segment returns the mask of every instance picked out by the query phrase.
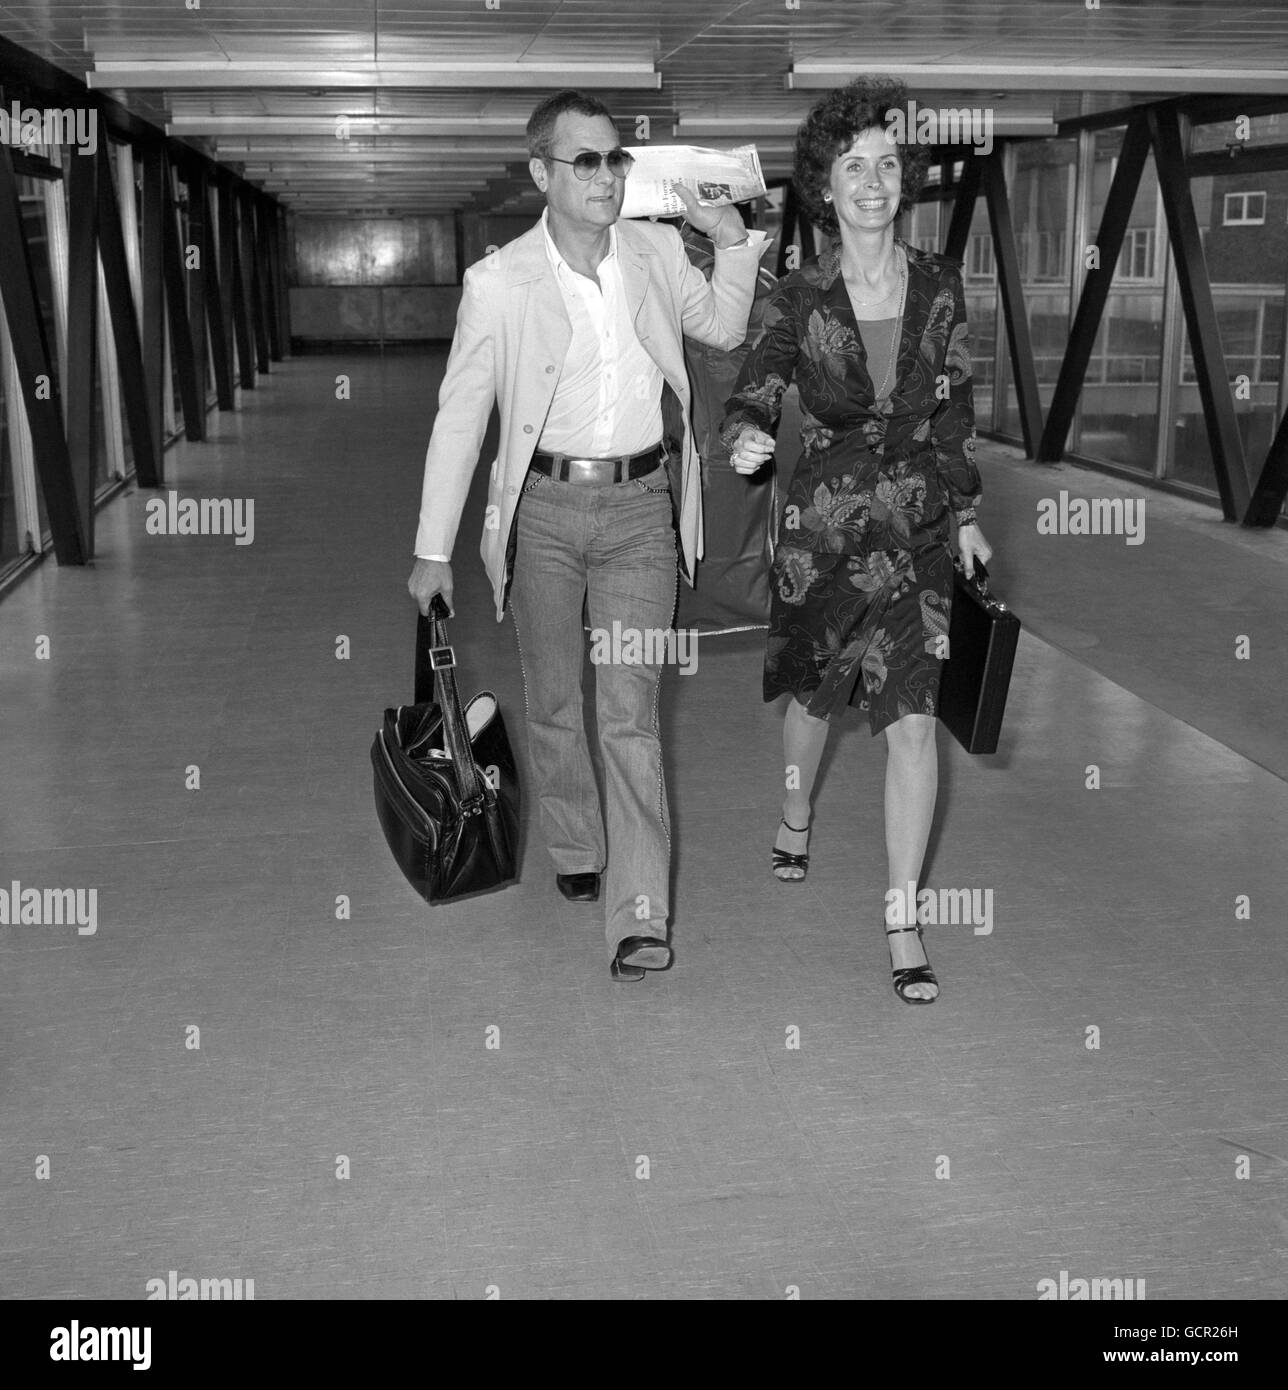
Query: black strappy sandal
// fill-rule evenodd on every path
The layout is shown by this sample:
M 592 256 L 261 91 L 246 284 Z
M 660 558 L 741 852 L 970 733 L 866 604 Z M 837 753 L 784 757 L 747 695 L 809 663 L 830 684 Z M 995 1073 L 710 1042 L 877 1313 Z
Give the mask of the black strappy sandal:
M 775 876 L 780 882 L 789 883 L 803 882 L 808 871 L 809 853 L 793 854 L 775 847 L 772 850 L 772 870 Z M 786 867 L 799 868 L 801 872 L 799 876 L 783 877 L 778 871 Z M 808 833 L 810 826 L 799 829 L 790 826 L 783 817 L 780 823 L 794 833 Z
M 908 986 L 915 984 L 931 984 L 940 989 L 939 983 L 927 959 L 926 964 L 915 967 L 907 967 L 892 970 L 893 986 L 895 992 L 904 1003 L 912 1005 L 925 1005 L 935 1003 L 939 996 L 938 992 L 932 999 L 910 996 L 905 992 Z M 887 928 L 886 937 L 904 932 L 915 931 L 921 941 L 923 937 L 922 927 Z

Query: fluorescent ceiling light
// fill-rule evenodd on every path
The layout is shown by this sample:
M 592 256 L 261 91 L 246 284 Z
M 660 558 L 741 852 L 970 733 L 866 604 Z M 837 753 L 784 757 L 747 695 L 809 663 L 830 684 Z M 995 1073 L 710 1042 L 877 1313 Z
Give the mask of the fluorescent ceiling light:
M 1288 69 L 1243 69 L 1190 67 L 1035 64 L 911 64 L 869 56 L 849 62 L 796 62 L 785 80 L 789 89 L 816 90 L 841 86 L 865 70 L 891 74 L 922 90 L 975 88 L 980 91 L 1027 91 L 1036 88 L 1076 91 L 1215 93 L 1220 94 L 1255 93 L 1278 94 L 1288 92 Z
M 375 88 L 560 88 L 568 86 L 659 89 L 662 78 L 652 62 L 563 62 L 557 63 L 503 62 L 457 59 L 439 61 L 341 62 L 332 66 L 308 67 L 281 57 L 230 62 L 99 61 L 85 79 L 91 90 L 117 87 L 160 90 L 270 88 L 370 89 Z
M 338 180 L 303 174 L 264 173 L 247 170 L 243 176 L 247 181 L 269 187 L 298 188 L 338 188 L 377 185 L 400 189 L 414 189 L 423 192 L 439 189 L 480 186 L 494 180 L 489 171 L 483 170 L 473 177 L 466 176 L 447 178 L 433 172 L 399 176 L 384 175 L 360 179 Z
M 718 125 L 712 121 L 696 121 L 693 127 L 682 124 L 679 134 L 686 139 L 714 139 L 726 143 L 755 143 L 762 156 L 774 152 L 794 152 L 794 139 L 784 139 L 780 132 L 789 124 L 793 138 L 804 113 L 801 117 L 786 124 L 777 120 L 772 124 L 759 123 L 752 117 L 723 119 Z M 1008 109 L 1003 104 L 986 107 L 992 114 L 993 133 L 1001 135 L 1052 135 L 1057 133 L 1052 111 Z M 963 99 L 943 103 L 952 107 L 979 105 Z M 918 105 L 927 110 L 927 103 L 923 101 Z
M 514 161 L 521 159 L 524 153 L 512 143 L 463 145 L 458 141 L 432 142 L 425 140 L 377 140 L 353 138 L 342 142 L 329 135 L 315 140 L 282 141 L 268 140 L 263 142 L 218 140 L 215 146 L 220 159 L 254 159 L 281 158 L 305 160 L 349 160 L 376 157 L 419 158 L 441 162 Z
M 178 136 L 203 134 L 249 137 L 328 136 L 338 144 L 342 143 L 334 134 L 342 117 L 351 135 L 408 135 L 497 138 L 507 136 L 523 141 L 527 120 L 513 117 L 413 117 L 354 115 L 338 112 L 314 117 L 254 115 L 232 116 L 191 114 L 175 115 L 166 125 L 167 133 Z
M 425 189 L 427 185 L 443 188 L 483 188 L 491 181 L 486 176 L 450 178 L 412 174 L 396 177 L 386 175 L 355 175 L 348 178 L 309 176 L 257 176 L 255 181 L 284 188 L 316 189 L 325 188 L 353 188 L 376 185 L 397 188 Z
M 441 161 L 428 156 L 401 154 L 382 156 L 365 154 L 352 156 L 343 160 L 320 157 L 311 159 L 288 156 L 278 156 L 270 158 L 248 157 L 240 161 L 246 170 L 288 172 L 343 172 L 347 170 L 386 169 L 391 171 L 429 169 L 439 171 L 445 175 L 481 168 L 495 170 L 498 176 L 508 175 L 509 167 L 502 160 L 494 159 Z
M 742 116 L 679 118 L 676 123 L 677 133 L 689 137 L 698 136 L 731 138 L 742 135 L 765 134 L 794 135 L 804 116 L 803 112 L 794 116 L 777 115 L 760 117 L 750 113 Z

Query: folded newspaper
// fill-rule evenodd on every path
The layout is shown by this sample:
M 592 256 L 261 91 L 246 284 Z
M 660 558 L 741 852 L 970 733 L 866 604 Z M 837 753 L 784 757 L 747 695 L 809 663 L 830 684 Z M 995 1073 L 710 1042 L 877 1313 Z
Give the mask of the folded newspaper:
M 674 190 L 677 182 L 683 182 L 702 204 L 715 205 L 744 202 L 767 192 L 755 144 L 724 150 L 685 145 L 627 147 L 635 162 L 625 182 L 625 194 L 620 216 L 629 218 L 683 215 L 686 208 Z

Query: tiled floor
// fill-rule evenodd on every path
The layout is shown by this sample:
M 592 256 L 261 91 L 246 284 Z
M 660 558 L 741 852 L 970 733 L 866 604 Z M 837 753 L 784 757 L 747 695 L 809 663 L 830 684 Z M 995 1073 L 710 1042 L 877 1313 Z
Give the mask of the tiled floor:
M 97 888 L 97 934 L 66 926 L 0 925 L 0 1295 L 143 1298 L 149 1277 L 253 1278 L 256 1297 L 515 1297 L 784 1298 L 1032 1298 L 1045 1277 L 1144 1278 L 1150 1298 L 1284 1297 L 1288 1120 L 1284 1017 L 1288 736 L 1283 715 L 1288 536 L 1238 532 L 1201 507 L 1148 493 L 1147 542 L 1035 535 L 1034 501 L 1059 489 L 1114 496 L 1132 489 L 1078 469 L 1039 470 L 994 446 L 983 451 L 996 584 L 1026 621 L 999 755 L 969 759 L 940 731 L 943 786 L 927 884 L 994 890 L 994 932 L 932 928 L 927 945 L 945 991 L 933 1009 L 907 1009 L 892 995 L 882 934 L 882 750 L 852 714 L 833 737 L 818 793 L 808 882 L 785 888 L 767 870 L 780 773 L 779 717 L 760 701 L 760 638 L 709 639 L 694 677 L 667 674 L 662 717 L 677 843 L 673 971 L 627 987 L 608 981 L 599 909 L 565 904 L 531 828 L 519 885 L 451 910 L 426 908 L 396 874 L 373 815 L 367 750 L 382 708 L 410 697 L 413 610 L 404 588 L 440 357 L 297 359 L 279 366 L 234 416 L 211 416 L 212 441 L 168 454 L 169 482 L 185 495 L 255 497 L 255 539 L 147 536 L 138 491 L 104 510 L 93 569 L 44 568 L 0 604 L 0 885 Z M 522 694 L 511 628 L 496 625 L 475 548 L 482 498 L 476 487 L 458 549 L 457 641 L 466 685 L 496 688 L 522 747 Z M 352 376 L 352 400 L 334 399 L 338 372 Z M 1236 635 L 1252 637 L 1252 660 L 1234 660 Z

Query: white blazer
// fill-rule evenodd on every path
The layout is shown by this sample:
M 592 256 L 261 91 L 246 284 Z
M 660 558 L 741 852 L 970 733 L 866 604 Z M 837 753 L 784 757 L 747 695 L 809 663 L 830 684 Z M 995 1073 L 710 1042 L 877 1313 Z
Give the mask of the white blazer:
M 480 552 L 493 587 L 498 621 L 503 617 L 507 587 L 506 552 L 521 489 L 555 391 L 572 330 L 539 224 L 466 270 L 456 328 L 427 453 L 415 554 L 451 554 L 494 401 L 500 406 L 499 454 L 492 465 Z M 690 263 L 677 230 L 665 224 L 620 219 L 616 224 L 621 276 L 639 340 L 659 367 L 679 406 L 680 420 L 670 422 L 682 441 L 682 457 L 672 462 L 672 490 L 684 573 L 690 585 L 702 552 L 702 490 L 690 419 L 690 392 L 682 345 L 683 336 L 727 350 L 743 343 L 765 234 L 752 231 L 745 246 L 717 252 L 711 283 Z

